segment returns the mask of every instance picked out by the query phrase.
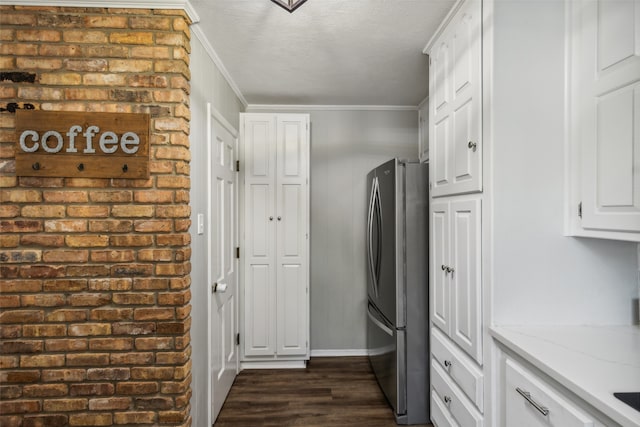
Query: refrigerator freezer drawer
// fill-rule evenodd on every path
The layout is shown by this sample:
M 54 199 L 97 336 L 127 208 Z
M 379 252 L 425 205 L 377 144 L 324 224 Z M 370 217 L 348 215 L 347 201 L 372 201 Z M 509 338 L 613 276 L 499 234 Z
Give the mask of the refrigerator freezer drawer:
M 404 353 L 405 345 L 405 332 L 401 330 L 395 330 L 377 313 L 375 307 L 369 306 L 367 327 L 369 354 L 371 364 L 381 388 L 398 418 L 406 414 L 406 361 Z

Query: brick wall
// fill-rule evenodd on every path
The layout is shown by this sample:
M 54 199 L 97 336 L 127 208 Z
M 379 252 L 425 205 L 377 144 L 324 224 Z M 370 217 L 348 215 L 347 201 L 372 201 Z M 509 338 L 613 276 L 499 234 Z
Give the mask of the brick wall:
M 190 425 L 190 330 L 189 139 L 189 21 L 183 11 L 161 10 L 0 6 L 0 109 L 0 168 L 0 426 Z M 151 177 L 146 180 L 15 177 L 15 116 L 9 103 L 32 104 L 35 109 L 57 111 L 138 112 L 151 113 Z

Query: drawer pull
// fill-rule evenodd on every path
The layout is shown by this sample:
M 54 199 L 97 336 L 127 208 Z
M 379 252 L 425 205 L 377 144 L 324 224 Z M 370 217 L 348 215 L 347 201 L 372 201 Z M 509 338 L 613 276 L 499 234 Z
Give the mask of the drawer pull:
M 451 398 L 451 397 L 445 395 L 443 398 L 443 400 L 446 404 L 450 404 L 452 399 Z
M 448 360 L 445 360 L 444 363 L 444 367 L 448 369 L 449 368 L 452 366 L 452 362 Z
M 516 387 L 516 391 L 529 403 L 544 416 L 547 416 L 549 413 L 549 409 L 541 405 L 534 400 L 529 392 L 525 391 L 518 387 Z

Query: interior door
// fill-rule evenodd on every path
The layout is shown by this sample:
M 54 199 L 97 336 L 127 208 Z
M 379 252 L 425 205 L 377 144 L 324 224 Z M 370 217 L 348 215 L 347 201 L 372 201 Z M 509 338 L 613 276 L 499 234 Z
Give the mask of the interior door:
M 237 238 L 236 213 L 236 138 L 210 114 L 209 119 L 209 141 L 211 150 L 210 215 L 209 239 L 210 245 L 210 277 L 212 282 L 211 305 L 211 336 L 212 350 L 211 354 L 212 396 L 212 420 L 216 419 L 238 372 L 238 355 L 236 343 L 236 336 L 238 332 L 237 311 L 237 260 L 235 254 Z

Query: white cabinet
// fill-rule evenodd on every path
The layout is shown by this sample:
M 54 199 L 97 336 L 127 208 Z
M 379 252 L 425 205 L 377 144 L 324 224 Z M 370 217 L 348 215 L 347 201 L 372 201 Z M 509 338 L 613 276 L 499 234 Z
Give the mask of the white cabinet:
M 510 358 L 506 358 L 504 362 L 504 387 L 502 395 L 505 416 L 503 424 L 504 427 L 516 426 L 543 427 L 588 427 L 601 426 L 590 415 L 581 409 L 573 402 L 565 397 L 542 379 L 529 370 Z
M 574 161 L 573 188 L 575 193 L 568 210 L 573 229 L 569 234 L 640 241 L 640 36 L 640 2 L 627 0 L 572 1 L 571 88 L 570 109 L 572 156 Z
M 432 406 L 435 410 L 432 417 L 436 423 L 436 427 L 452 426 L 469 427 L 483 427 L 483 417 L 473 406 L 467 398 L 461 391 L 450 379 L 441 367 L 433 360 L 431 366 L 431 380 L 432 390 L 431 394 Z
M 428 97 L 419 107 L 418 111 L 419 129 L 419 159 L 421 162 L 425 162 L 429 160 L 429 110 Z
M 243 179 L 244 242 L 242 250 L 244 302 L 244 331 L 243 360 L 275 360 L 308 359 L 309 303 L 308 287 L 309 277 L 309 114 L 277 114 L 241 113 L 241 157 L 240 168 Z
M 481 64 L 481 27 L 482 23 L 481 4 L 479 0 L 464 1 L 438 36 L 428 44 L 426 51 L 429 55 L 429 94 L 429 153 L 431 161 L 430 176 L 431 193 L 433 197 L 482 191 L 482 135 Z
M 482 363 L 481 267 L 481 199 L 475 198 L 462 200 L 446 201 L 442 200 L 432 203 L 431 212 L 431 281 L 430 285 L 431 319 L 432 323 L 439 328 L 455 343 L 480 364 Z

